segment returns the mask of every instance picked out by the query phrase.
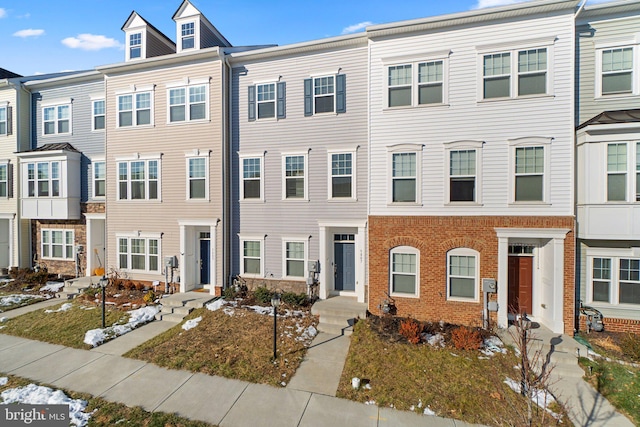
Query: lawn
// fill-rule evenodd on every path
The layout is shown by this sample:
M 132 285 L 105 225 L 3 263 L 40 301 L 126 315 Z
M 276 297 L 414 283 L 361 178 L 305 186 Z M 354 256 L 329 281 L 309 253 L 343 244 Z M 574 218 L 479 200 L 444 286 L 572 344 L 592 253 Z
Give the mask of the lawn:
M 277 359 L 273 362 L 273 318 L 269 313 L 270 306 L 265 308 L 261 315 L 254 310 L 238 307 L 228 308 L 212 311 L 204 308 L 193 311 L 185 320 L 201 318 L 199 324 L 192 329 L 184 330 L 180 324 L 125 354 L 124 356 L 143 360 L 172 369 L 183 369 L 195 372 L 278 386 L 286 385 L 295 372 L 302 360 L 312 336 L 304 332 L 317 321 L 305 311 L 297 311 L 295 315 L 284 316 L 285 310 L 281 307 L 278 319 Z
M 370 320 L 357 322 L 351 340 L 351 345 L 338 390 L 338 396 L 357 401 L 405 410 L 430 413 L 463 421 L 488 425 L 526 425 L 526 400 L 503 383 L 506 378 L 518 379 L 519 371 L 513 368 L 519 363 L 512 350 L 505 354 L 498 353 L 488 357 L 476 350 L 457 350 L 447 344 L 444 348 L 427 344 L 410 344 L 405 340 L 381 335 Z M 543 410 L 534 406 L 535 418 L 533 425 L 554 425 L 558 422 Z M 355 390 L 351 380 L 356 377 L 361 379 L 361 387 Z M 556 412 L 560 410 L 557 406 L 551 408 Z M 571 425 L 565 418 L 565 425 Z
M 87 405 L 83 413 L 92 413 L 87 425 L 98 427 L 110 427 L 114 425 L 125 426 L 148 426 L 171 427 L 214 427 L 213 425 L 203 422 L 189 420 L 176 415 L 159 412 L 150 413 L 139 407 L 129 407 L 122 404 L 110 402 L 87 394 L 64 391 L 67 396 L 72 399 L 80 399 L 86 401 Z M 6 384 L 0 386 L 0 392 L 10 389 L 27 386 L 33 382 L 17 377 L 9 376 Z
M 90 349 L 91 347 L 83 342 L 86 331 L 101 327 L 101 309 L 93 305 L 85 305 L 74 301 L 62 303 L 45 309 L 41 309 L 4 321 L 0 327 L 0 333 L 52 343 L 80 349 Z M 107 306 L 106 317 L 106 324 L 111 325 L 118 322 L 126 322 L 129 317 L 125 312 Z M 70 307 L 64 311 L 63 307 Z

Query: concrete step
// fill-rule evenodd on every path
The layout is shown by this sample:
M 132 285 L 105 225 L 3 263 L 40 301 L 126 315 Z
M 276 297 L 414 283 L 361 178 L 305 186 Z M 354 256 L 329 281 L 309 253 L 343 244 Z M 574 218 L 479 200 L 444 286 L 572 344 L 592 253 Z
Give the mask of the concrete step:
M 353 331 L 353 326 L 348 326 L 332 324 L 324 323 L 320 322 L 317 326 L 317 330 L 321 332 L 333 335 L 343 335 L 348 336 L 352 335 Z
M 175 323 L 179 323 L 183 321 L 185 316 L 179 314 L 171 313 L 165 313 L 159 312 L 161 313 L 156 314 L 155 319 L 158 320 L 166 321 Z
M 355 322 L 355 317 L 351 316 L 343 316 L 331 315 L 322 314 L 320 317 L 320 322 L 325 324 L 342 325 L 343 327 L 346 325 L 353 325 Z
M 365 318 L 367 311 L 367 305 L 363 303 L 358 303 L 356 298 L 340 296 L 318 301 L 312 307 L 310 312 L 314 315 L 319 316 L 319 321 L 318 330 L 326 333 L 340 335 L 351 335 L 356 318 Z

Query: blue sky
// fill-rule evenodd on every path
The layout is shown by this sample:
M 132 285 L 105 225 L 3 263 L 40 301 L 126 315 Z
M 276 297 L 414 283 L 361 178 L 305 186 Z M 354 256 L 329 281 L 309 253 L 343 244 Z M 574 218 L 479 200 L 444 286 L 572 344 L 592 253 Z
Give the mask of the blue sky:
M 0 58 L 0 67 L 23 75 L 89 69 L 99 65 L 122 62 L 124 58 L 122 47 L 124 36 L 121 27 L 133 9 L 166 35 L 175 41 L 175 25 L 171 18 L 182 0 L 69 0 L 63 3 L 46 0 L 26 0 L 14 1 L 0 0 L 0 43 L 3 47 L 3 54 Z M 481 7 L 487 7 L 515 3 L 523 0 L 402 0 L 391 4 L 386 0 L 325 0 L 321 2 L 297 0 L 190 0 L 204 14 L 233 45 L 277 44 L 281 45 L 345 34 L 361 30 L 364 26 L 463 11 Z M 604 0 L 588 0 L 590 4 Z

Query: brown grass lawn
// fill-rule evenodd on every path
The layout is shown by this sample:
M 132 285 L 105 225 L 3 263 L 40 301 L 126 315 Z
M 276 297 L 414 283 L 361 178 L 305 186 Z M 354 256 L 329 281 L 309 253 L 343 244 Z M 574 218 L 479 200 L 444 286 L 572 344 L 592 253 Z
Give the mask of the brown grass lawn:
M 84 412 L 87 413 L 93 412 L 87 425 L 95 427 L 130 426 L 186 427 L 216 427 L 211 424 L 203 422 L 189 420 L 178 416 L 174 414 L 169 414 L 161 412 L 148 412 L 139 407 L 129 407 L 122 404 L 110 402 L 104 400 L 84 393 L 69 392 L 63 390 L 66 395 L 73 399 L 81 399 L 87 401 L 87 406 Z M 0 392 L 11 388 L 24 387 L 33 382 L 18 377 L 10 376 L 7 384 L 0 387 Z M 47 386 L 54 389 L 55 387 Z
M 219 310 L 213 312 L 204 308 L 192 312 L 186 320 L 202 316 L 202 320 L 197 327 L 186 331 L 179 325 L 171 329 L 125 354 L 124 356 L 144 360 L 167 368 L 182 369 L 243 380 L 256 383 L 262 383 L 279 386 L 286 385 L 298 367 L 306 351 L 306 344 L 296 339 L 297 330 L 316 323 L 315 318 L 309 315 L 302 317 L 278 317 L 277 361 L 272 361 L 273 351 L 273 317 L 238 308 L 235 309 L 235 314 L 230 316 Z
M 46 313 L 47 310 L 58 310 L 66 301 L 64 303 L 31 312 L 6 321 L 2 325 L 1 333 L 57 344 L 80 349 L 88 349 L 93 348 L 83 342 L 85 334 L 88 330 L 101 328 L 101 308 L 93 306 L 86 306 L 76 301 L 71 302 L 72 309 L 65 311 Z M 127 321 L 129 317 L 127 313 L 107 306 L 106 321 L 107 326 L 122 320 Z
M 519 372 L 513 368 L 519 363 L 511 350 L 506 355 L 498 354 L 483 360 L 479 351 L 463 351 L 448 347 L 434 348 L 427 344 L 413 345 L 403 341 L 394 341 L 381 336 L 373 330 L 369 321 L 360 321 L 356 325 L 338 391 L 338 396 L 362 402 L 373 401 L 380 406 L 392 406 L 401 410 L 413 410 L 422 413 L 426 405 L 439 416 L 450 417 L 468 422 L 495 426 L 510 425 L 526 425 L 526 400 L 509 388 L 503 381 L 508 377 L 518 380 Z M 534 406 L 536 414 L 534 425 L 543 426 L 556 424 L 556 420 Z M 361 386 L 357 391 L 351 386 L 352 377 L 362 378 L 363 383 L 370 383 L 371 390 Z M 566 419 L 563 425 L 572 425 Z

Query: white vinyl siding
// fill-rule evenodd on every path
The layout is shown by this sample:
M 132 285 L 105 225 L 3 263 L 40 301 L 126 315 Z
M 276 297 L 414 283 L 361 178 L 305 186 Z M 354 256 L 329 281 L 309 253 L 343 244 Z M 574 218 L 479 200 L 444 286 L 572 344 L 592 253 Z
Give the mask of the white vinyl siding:
M 64 134 L 71 133 L 71 107 L 70 103 L 65 105 L 51 106 L 47 106 L 42 109 L 43 119 L 43 135 Z
M 389 267 L 390 275 L 389 281 L 390 289 L 390 294 L 394 296 L 405 296 L 414 297 L 419 295 L 419 260 L 420 256 L 419 251 L 415 248 L 404 246 L 393 248 L 390 252 Z
M 69 230 L 41 229 L 41 255 L 43 259 L 49 259 L 72 260 L 74 256 L 74 230 Z

